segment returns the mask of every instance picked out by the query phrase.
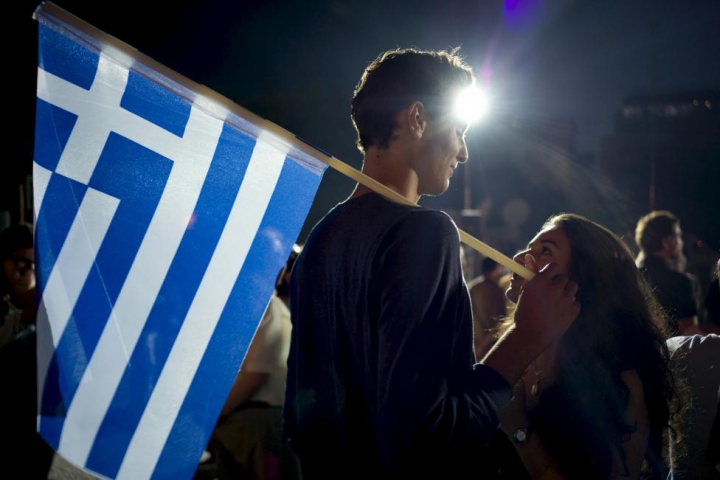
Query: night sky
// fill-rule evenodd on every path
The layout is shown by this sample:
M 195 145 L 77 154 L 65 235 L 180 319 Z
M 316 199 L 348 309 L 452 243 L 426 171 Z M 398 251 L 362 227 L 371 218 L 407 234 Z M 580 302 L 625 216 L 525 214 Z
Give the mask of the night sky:
M 584 160 L 559 182 L 599 177 L 592 168 L 600 154 L 600 139 L 613 133 L 614 118 L 627 96 L 720 90 L 720 4 L 717 0 L 501 1 L 375 1 L 274 1 L 256 2 L 205 0 L 99 2 L 56 0 L 57 5 L 196 82 L 201 83 L 357 168 L 362 164 L 349 115 L 351 93 L 365 66 L 386 48 L 411 46 L 432 49 L 461 46 L 460 52 L 475 69 L 479 81 L 492 95 L 495 118 L 524 117 L 551 124 L 571 120 L 575 126 L 575 155 Z M 34 119 L 37 25 L 31 14 L 38 3 L 25 0 L 8 4 L 6 24 L 17 25 L 19 48 L 8 53 L 15 69 L 19 115 L 9 155 L 3 163 L 1 210 L 11 209 L 14 184 L 31 170 Z M 544 200 L 542 178 L 511 178 L 532 175 L 531 171 L 495 178 L 487 175 L 496 171 L 481 154 L 499 124 L 490 117 L 469 132 L 470 163 L 460 168 L 470 168 L 471 205 L 475 208 L 493 185 L 501 184 L 504 191 L 535 188 L 537 203 Z M 624 210 L 621 193 L 599 179 L 601 185 L 592 188 L 596 196 L 564 196 L 537 207 L 527 226 L 529 232 L 538 228 L 538 219 L 561 210 L 583 213 L 598 221 L 612 223 Z M 299 241 L 303 241 L 310 227 L 335 204 L 347 197 L 355 184 L 328 169 Z M 460 176 L 447 195 L 422 202 L 441 209 L 461 209 L 465 204 Z

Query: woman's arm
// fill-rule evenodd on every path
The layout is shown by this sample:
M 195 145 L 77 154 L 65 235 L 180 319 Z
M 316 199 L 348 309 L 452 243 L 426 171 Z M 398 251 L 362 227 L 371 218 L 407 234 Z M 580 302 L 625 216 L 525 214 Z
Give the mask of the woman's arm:
M 500 416 L 502 430 L 512 442 L 528 473 L 533 480 L 566 480 L 568 479 L 556 470 L 556 463 L 547 451 L 539 437 L 531 428 L 526 416 L 527 402 L 526 381 L 529 385 L 533 381 L 531 373 L 527 373 L 515 386 L 513 399 Z M 526 438 L 520 437 L 516 439 L 518 430 L 524 430 L 528 433 Z
M 637 425 L 636 431 L 628 435 L 622 446 L 625 459 L 624 464 L 620 452 L 616 451 L 613 458 L 613 467 L 610 479 L 616 480 L 638 479 L 640 474 L 647 450 L 649 435 L 649 418 L 643 390 L 642 382 L 636 371 L 628 371 L 623 373 L 621 377 L 629 391 L 629 400 L 625 418 L 625 423 L 629 425 Z M 538 435 L 530 427 L 527 439 L 522 442 L 513 441 L 514 445 L 526 468 L 533 480 L 562 480 L 567 478 L 557 471 L 555 461 L 549 454 Z M 525 382 L 533 382 L 527 374 L 524 383 L 523 379 L 515 386 L 513 399 L 501 415 L 501 427 L 512 441 L 514 434 L 518 429 L 525 428 L 529 423 L 526 416 L 526 389 Z

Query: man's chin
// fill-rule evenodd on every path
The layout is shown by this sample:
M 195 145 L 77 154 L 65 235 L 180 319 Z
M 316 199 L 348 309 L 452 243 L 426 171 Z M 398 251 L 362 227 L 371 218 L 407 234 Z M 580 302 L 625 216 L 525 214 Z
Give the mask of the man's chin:
M 426 192 L 422 193 L 422 196 L 427 196 L 434 197 L 439 196 L 445 193 L 449 188 L 450 183 L 449 180 L 443 185 L 433 186 L 428 188 Z

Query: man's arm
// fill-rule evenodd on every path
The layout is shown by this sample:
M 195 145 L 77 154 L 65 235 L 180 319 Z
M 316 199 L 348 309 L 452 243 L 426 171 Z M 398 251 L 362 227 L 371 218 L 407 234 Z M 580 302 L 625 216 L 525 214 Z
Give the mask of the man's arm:
M 533 358 L 566 329 L 580 308 L 570 302 L 574 292 L 566 280 L 554 276 L 557 266 L 546 269 L 530 282 L 519 312 L 518 326 L 505 336 L 502 343 L 486 358 L 487 364 L 472 366 L 472 341 L 466 328 L 471 320 L 468 297 L 460 269 L 458 231 L 448 216 L 435 212 L 418 212 L 389 232 L 379 249 L 381 253 L 375 281 L 380 302 L 379 334 L 380 340 L 379 420 L 381 441 L 389 452 L 402 452 L 410 443 L 419 442 L 429 447 L 463 449 L 470 443 L 481 445 L 489 441 L 498 429 L 498 414 L 511 398 L 511 388 Z M 464 354 L 467 347 L 467 365 L 448 372 L 452 357 Z M 464 330 L 468 335 L 468 345 L 456 341 L 456 335 Z M 553 305 L 561 296 L 564 300 L 564 310 Z

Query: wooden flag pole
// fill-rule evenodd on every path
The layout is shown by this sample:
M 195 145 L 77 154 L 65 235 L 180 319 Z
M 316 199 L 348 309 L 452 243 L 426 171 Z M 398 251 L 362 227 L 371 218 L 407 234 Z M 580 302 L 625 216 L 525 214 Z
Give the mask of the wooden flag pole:
M 325 156 L 322 160 L 332 168 L 379 194 L 380 194 L 391 200 L 404 204 L 414 206 L 418 205 L 400 194 L 346 164 L 334 157 Z M 494 260 L 505 267 L 524 278 L 529 280 L 534 276 L 534 272 L 521 265 L 478 239 L 459 229 L 461 241 L 481 254 Z
M 112 58 L 125 67 L 138 69 L 138 65 L 149 66 L 188 90 L 196 92 L 200 95 L 188 99 L 196 108 L 200 108 L 213 117 L 226 117 L 231 112 L 270 133 L 280 142 L 321 161 L 342 174 L 383 196 L 398 203 L 414 206 L 419 206 L 405 197 L 334 157 L 316 148 L 279 126 L 249 111 L 207 87 L 197 83 L 170 69 L 116 38 L 101 31 L 51 2 L 42 2 L 35 13 L 42 12 L 46 21 L 51 21 L 54 16 L 76 29 L 76 33 L 90 34 L 102 43 L 100 47 L 104 54 Z M 525 279 L 530 279 L 535 275 L 532 271 L 463 231 L 459 230 L 461 241 L 481 254 L 494 260 Z M 273 140 L 264 135 L 264 141 Z M 211 101 L 206 103 L 202 97 Z M 219 104 L 224 108 L 216 108 Z

